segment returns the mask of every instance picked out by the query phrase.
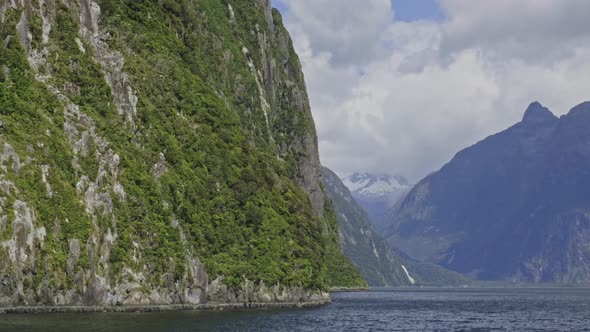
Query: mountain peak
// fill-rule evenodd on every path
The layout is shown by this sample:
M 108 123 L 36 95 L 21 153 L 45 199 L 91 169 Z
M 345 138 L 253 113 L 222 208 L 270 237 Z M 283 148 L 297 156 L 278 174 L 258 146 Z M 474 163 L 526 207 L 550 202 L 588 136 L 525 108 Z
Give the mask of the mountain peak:
M 444 266 L 482 279 L 495 280 L 513 279 L 520 281 L 582 284 L 590 282 L 590 253 L 579 248 L 586 248 L 590 234 L 588 226 L 590 210 L 587 199 L 590 195 L 589 151 L 590 143 L 590 101 L 574 107 L 569 114 L 559 119 L 539 103 L 533 103 L 528 107 L 522 122 L 488 138 L 458 153 L 456 157 L 439 170 L 419 182 L 411 191 L 389 214 L 389 224 L 380 230 L 400 250 L 421 261 L 437 262 Z
M 395 176 L 384 174 L 376 174 L 364 172 L 356 172 L 350 175 L 341 177 L 344 184 L 351 192 L 354 198 L 361 199 L 361 205 L 363 199 L 384 201 L 391 202 L 396 200 L 401 195 L 406 193 L 411 187 L 411 186 L 406 179 L 400 176 Z
M 391 190 L 395 191 L 400 188 L 404 188 L 410 185 L 408 181 L 403 177 L 398 175 L 394 176 L 386 174 L 381 174 L 365 172 L 355 172 L 351 174 L 343 175 L 341 178 L 346 186 L 352 191 L 372 191 L 368 188 L 380 188 L 380 190 L 391 191 Z
M 527 109 L 524 114 L 522 122 L 525 123 L 538 123 L 553 122 L 559 119 L 547 108 L 538 102 L 535 101 L 529 105 Z

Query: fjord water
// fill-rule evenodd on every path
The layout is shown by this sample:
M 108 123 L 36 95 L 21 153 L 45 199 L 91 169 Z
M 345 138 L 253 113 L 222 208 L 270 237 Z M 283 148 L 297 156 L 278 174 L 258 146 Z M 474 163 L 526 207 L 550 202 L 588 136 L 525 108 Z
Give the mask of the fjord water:
M 254 310 L 222 312 L 103 313 L 89 314 L 60 314 L 8 315 L 0 316 L 0 331 L 186 331 L 590 331 L 590 289 L 572 288 L 510 288 L 432 289 L 380 289 L 363 292 L 351 292 L 333 293 L 333 303 L 317 308 L 278 310 Z

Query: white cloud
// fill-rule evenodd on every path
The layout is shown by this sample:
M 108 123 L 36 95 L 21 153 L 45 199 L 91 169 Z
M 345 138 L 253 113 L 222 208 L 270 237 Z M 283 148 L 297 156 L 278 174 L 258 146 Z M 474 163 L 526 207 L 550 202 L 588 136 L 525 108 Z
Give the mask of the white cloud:
M 332 55 L 332 63 L 354 65 L 369 59 L 374 51 L 381 34 L 390 23 L 393 15 L 391 4 L 389 0 L 338 1 L 332 0 L 281 0 L 288 8 L 291 28 L 300 29 L 304 35 L 311 36 L 309 40 L 314 51 L 321 53 L 329 51 Z
M 520 57 L 532 62 L 545 61 L 559 61 L 564 57 L 570 55 L 574 48 L 586 44 L 590 41 L 590 25 L 587 20 L 590 12 L 590 1 L 584 0 L 501 0 L 487 1 L 483 6 L 481 1 L 451 0 L 440 0 L 441 6 L 449 18 L 448 23 L 443 26 L 445 37 L 443 44 L 443 50 L 450 52 L 460 51 L 469 48 L 481 48 L 500 59 L 507 57 Z
M 441 166 L 459 150 L 520 120 L 527 104 L 537 99 L 558 114 L 563 114 L 572 106 L 589 98 L 590 74 L 590 27 L 582 13 L 590 13 L 590 1 L 572 0 L 526 0 L 520 1 L 502 0 L 486 2 L 467 0 L 440 0 L 448 19 L 442 22 L 417 21 L 409 23 L 391 21 L 390 8 L 382 1 L 340 0 L 283 0 L 289 9 L 285 19 L 302 61 L 319 136 L 322 162 L 337 171 L 346 172 L 357 170 L 400 173 L 416 180 Z

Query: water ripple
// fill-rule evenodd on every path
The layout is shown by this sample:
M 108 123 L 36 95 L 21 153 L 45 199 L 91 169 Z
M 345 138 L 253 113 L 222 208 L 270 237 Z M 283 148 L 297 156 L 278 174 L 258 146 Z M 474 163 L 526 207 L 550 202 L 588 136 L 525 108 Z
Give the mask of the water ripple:
M 530 288 L 504 289 L 382 289 L 365 292 L 343 293 L 333 293 L 333 304 L 317 308 L 302 309 L 219 312 L 110 313 L 96 314 L 62 314 L 10 315 L 0 316 L 0 331 L 123 331 L 127 332 L 142 331 L 319 331 L 590 331 L 590 289 L 552 288 Z

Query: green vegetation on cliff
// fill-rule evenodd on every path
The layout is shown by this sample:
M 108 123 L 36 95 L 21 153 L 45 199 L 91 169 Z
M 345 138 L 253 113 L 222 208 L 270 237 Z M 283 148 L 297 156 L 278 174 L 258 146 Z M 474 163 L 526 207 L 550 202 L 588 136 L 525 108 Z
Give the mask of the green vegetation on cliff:
M 103 0 L 96 3 L 84 0 L 67 6 L 59 1 L 25 4 L 23 8 L 6 8 L 0 29 L 0 101 L 2 156 L 2 203 L 0 233 L 1 272 L 12 285 L 25 284 L 25 290 L 49 296 L 77 287 L 81 297 L 100 302 L 99 285 L 139 284 L 139 291 L 149 294 L 150 288 L 193 287 L 204 289 L 194 258 L 203 263 L 209 281 L 222 276 L 225 284 L 237 288 L 244 280 L 324 290 L 331 286 L 359 286 L 364 282 L 347 259 L 340 253 L 335 216 L 328 202 L 324 207 L 315 134 L 300 65 L 277 11 L 271 13 L 265 1 Z M 90 296 L 84 287 L 97 289 Z M 11 256 L 10 247 L 16 248 L 16 257 Z M 36 303 L 52 302 L 41 298 Z

